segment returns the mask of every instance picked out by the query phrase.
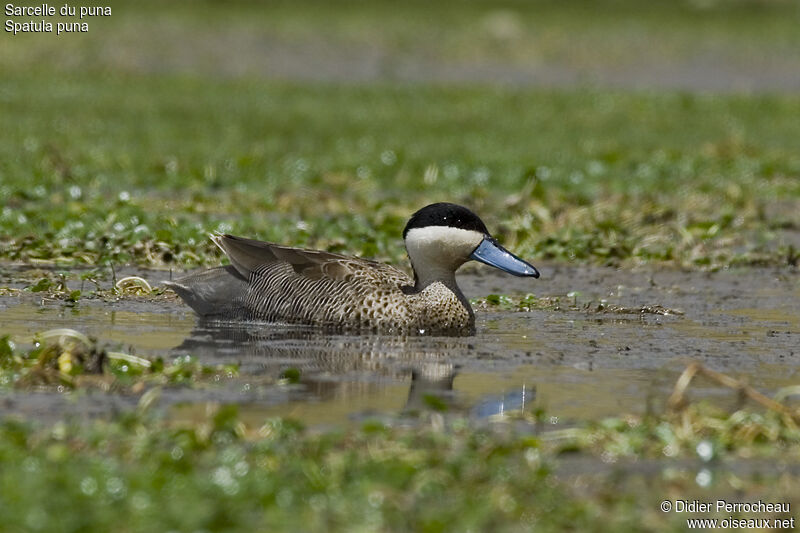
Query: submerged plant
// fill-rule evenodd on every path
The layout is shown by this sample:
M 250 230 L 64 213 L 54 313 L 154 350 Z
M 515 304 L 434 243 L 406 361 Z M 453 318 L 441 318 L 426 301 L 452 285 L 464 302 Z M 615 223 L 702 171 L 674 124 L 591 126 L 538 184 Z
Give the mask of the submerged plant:
M 159 384 L 196 384 L 221 376 L 228 378 L 238 376 L 238 367 L 234 365 L 221 365 L 211 366 L 202 364 L 189 355 L 176 357 L 172 362 L 166 363 L 160 358 L 150 359 L 107 349 L 96 340 L 72 329 L 54 329 L 35 336 L 33 348 L 28 351 L 21 351 L 11 341 L 8 335 L 0 337 L 0 384 L 11 385 L 20 388 L 61 385 L 69 388 L 98 387 L 106 391 L 114 387 L 133 387 L 140 383 Z

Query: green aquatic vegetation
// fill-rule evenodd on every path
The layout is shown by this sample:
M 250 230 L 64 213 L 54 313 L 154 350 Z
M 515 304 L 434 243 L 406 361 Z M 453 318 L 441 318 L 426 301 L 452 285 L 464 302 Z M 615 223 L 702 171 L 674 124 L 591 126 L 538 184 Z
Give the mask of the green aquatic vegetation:
M 667 316 L 680 316 L 684 314 L 682 311 L 665 307 L 659 304 L 651 305 L 645 305 L 634 307 L 611 304 L 605 301 L 600 301 L 599 303 L 589 302 L 583 305 L 583 309 L 587 311 L 598 313 L 631 314 L 653 314 Z
M 21 74 L 3 81 L 0 111 L 9 121 L 8 142 L 0 146 L 0 194 L 5 199 L 0 215 L 0 260 L 103 266 L 121 264 L 194 266 L 221 262 L 220 254 L 208 237 L 210 231 L 230 232 L 298 246 L 321 248 L 405 264 L 400 232 L 410 213 L 429 202 L 447 199 L 472 206 L 504 244 L 523 257 L 619 265 L 656 262 L 708 270 L 733 265 L 785 265 L 797 262 L 791 236 L 800 231 L 795 216 L 800 195 L 800 161 L 792 141 L 800 136 L 800 99 L 793 95 L 692 95 L 670 92 L 629 93 L 592 89 L 563 90 L 442 87 L 366 87 L 284 84 L 255 80 L 172 78 L 57 78 Z M 85 108 L 86 120 L 76 121 L 64 110 Z
M 24 389 L 32 387 L 63 386 L 73 389 L 90 388 L 99 388 L 106 391 L 114 389 L 141 389 L 146 385 L 200 385 L 204 383 L 217 381 L 222 377 L 229 379 L 238 376 L 238 367 L 234 365 L 205 365 L 188 355 L 177 357 L 169 363 L 160 358 L 143 358 L 130 354 L 111 350 L 94 339 L 70 329 L 57 329 L 38 334 L 34 339 L 32 349 L 26 351 L 17 348 L 7 335 L 0 337 L 0 385 Z
M 38 292 L 47 291 L 55 286 L 50 279 L 46 278 L 40 278 L 34 285 L 29 285 L 26 289 L 34 293 Z
M 621 416 L 588 423 L 585 426 L 549 432 L 544 439 L 559 453 L 586 452 L 602 456 L 607 460 L 637 459 L 671 457 L 698 458 L 702 460 L 763 457 L 800 461 L 800 428 L 789 419 L 773 411 L 761 412 L 745 409 L 730 412 L 707 403 L 691 404 L 682 412 L 661 416 Z
M 153 286 L 145 279 L 139 276 L 128 276 L 117 280 L 112 267 L 109 269 L 112 280 L 107 280 L 110 274 L 102 273 L 94 269 L 87 272 L 64 272 L 34 271 L 34 275 L 39 272 L 42 276 L 31 282 L 22 289 L 7 287 L 0 287 L 0 294 L 19 296 L 26 292 L 30 292 L 51 300 L 61 300 L 68 304 L 76 304 L 81 299 L 98 299 L 106 301 L 114 301 L 124 298 L 144 298 L 150 300 L 158 298 L 168 294 L 164 286 Z M 24 283 L 31 274 L 23 270 L 12 276 L 13 281 Z M 74 286 L 81 286 L 75 290 Z
M 560 298 L 556 297 L 538 297 L 530 292 L 522 296 L 491 294 L 482 298 L 474 298 L 469 300 L 474 309 L 484 310 L 525 311 L 544 309 L 551 310 L 560 310 Z
M 784 387 L 771 399 L 742 381 L 710 369 L 697 362 L 691 362 L 676 382 L 672 393 L 666 403 L 667 411 L 662 415 L 630 416 L 606 419 L 583 427 L 556 431 L 549 434 L 550 440 L 568 451 L 592 449 L 604 455 L 607 460 L 615 460 L 620 457 L 672 457 L 696 454 L 702 461 L 707 462 L 727 455 L 748 458 L 757 456 L 773 458 L 778 454 L 785 460 L 800 460 L 800 408 L 788 401 L 800 391 L 798 386 Z M 697 403 L 689 401 L 688 394 L 691 383 L 698 375 L 735 392 L 739 400 L 739 407 L 733 411 L 722 409 L 707 402 Z M 744 406 L 745 399 L 764 408 L 763 413 Z
M 11 361 L 13 360 L 14 355 L 14 351 L 15 345 L 11 340 L 9 335 L 3 335 L 0 339 L 0 363 L 4 368 Z
M 283 370 L 279 377 L 281 383 L 290 384 L 295 384 L 300 383 L 301 373 L 300 369 L 294 367 L 290 367 Z
M 549 296 L 539 297 L 530 293 L 520 296 L 491 294 L 483 298 L 474 298 L 470 300 L 473 307 L 484 311 L 493 310 L 527 312 L 533 310 L 545 310 L 558 311 L 565 310 L 595 313 L 634 314 L 683 315 L 683 311 L 668 308 L 658 304 L 634 307 L 611 304 L 604 300 L 579 303 L 578 299 L 581 293 L 569 292 L 563 300 L 558 296 Z
M 115 290 L 121 293 L 130 293 L 138 295 L 150 295 L 154 293 L 154 290 L 145 278 L 137 276 L 128 276 L 117 281 L 114 285 Z
M 764 473 L 754 476 L 720 473 L 706 486 L 695 484 L 696 472 L 684 459 L 711 466 L 733 456 L 750 457 L 757 445 L 757 456 L 797 462 L 798 428 L 788 427 L 785 420 L 742 410 L 729 415 L 704 408 L 686 411 L 690 421 L 675 416 L 620 417 L 563 430 L 515 431 L 520 426 L 501 422 L 481 427 L 461 418 L 443 422 L 439 412 L 419 419 L 415 425 L 374 422 L 327 432 L 310 431 L 291 419 L 268 419 L 261 425 L 247 426 L 232 406 L 211 409 L 204 419 L 187 424 L 156 417 L 145 405 L 136 410 L 105 421 L 43 425 L 9 419 L 0 422 L 0 454 L 5 466 L 0 472 L 0 510 L 8 530 L 106 531 L 124 523 L 129 531 L 179 530 L 274 531 L 460 531 L 471 530 L 514 531 L 542 530 L 639 531 L 644 523 L 656 524 L 659 530 L 685 531 L 685 522 L 680 516 L 661 514 L 657 504 L 670 494 L 700 494 L 711 499 L 735 492 L 740 498 L 785 499 L 797 488 L 796 476 Z M 661 476 L 630 469 L 624 479 L 614 471 L 571 474 L 562 467 L 578 454 L 603 460 L 606 465 L 658 457 Z M 579 481 L 589 475 L 591 491 Z M 541 412 L 533 424 L 538 425 L 546 415 Z
M 215 414 L 207 422 L 186 427 L 175 427 L 132 416 L 115 423 L 97 423 L 84 428 L 64 424 L 36 431 L 31 425 L 14 422 L 0 423 L 0 454 L 11 467 L 0 472 L 0 501 L 5 527 L 69 531 L 99 531 L 113 529 L 123 522 L 129 531 L 179 530 L 274 531 L 331 531 L 378 530 L 449 531 L 490 528 L 496 531 L 520 531 L 535 520 L 553 531 L 568 524 L 590 525 L 597 505 L 577 504 L 562 508 L 563 491 L 551 485 L 547 468 L 538 460 L 536 439 L 494 438 L 486 432 L 466 430 L 439 433 L 430 429 L 398 430 L 386 427 L 321 435 L 307 432 L 289 420 L 270 420 L 255 431 L 245 429 L 229 410 Z M 48 487 L 61 486 L 60 492 L 51 494 Z
M 24 290 L 34 293 L 45 293 L 48 297 L 61 299 L 70 304 L 77 303 L 82 294 L 81 290 L 70 290 L 66 283 L 69 274 L 65 273 L 57 273 L 55 279 L 48 277 L 42 277 L 36 283 L 26 286 Z

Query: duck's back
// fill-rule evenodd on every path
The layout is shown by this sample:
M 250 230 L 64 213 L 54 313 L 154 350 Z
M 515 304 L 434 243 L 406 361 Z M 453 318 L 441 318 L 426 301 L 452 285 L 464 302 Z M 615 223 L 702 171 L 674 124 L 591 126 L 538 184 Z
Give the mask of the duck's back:
M 371 261 L 343 257 L 330 254 L 291 249 L 301 260 L 293 262 L 279 260 L 263 264 L 251 272 L 245 304 L 256 318 L 268 321 L 294 322 L 338 327 L 361 328 L 407 323 L 411 317 L 407 298 L 402 289 L 413 284 L 412 280 L 404 273 L 390 266 Z
M 231 319 L 255 319 L 269 321 L 352 327 L 372 327 L 388 320 L 405 321 L 409 315 L 402 287 L 414 284 L 409 276 L 396 268 L 378 262 L 348 257 L 333 253 L 289 247 L 227 235 L 213 236 L 214 241 L 226 254 L 231 262 L 231 266 L 212 269 L 189 275 L 168 284 L 200 315 L 208 318 Z
M 231 265 L 189 275 L 169 284 L 198 314 L 207 318 L 227 320 L 252 319 L 273 322 L 311 324 L 343 329 L 374 329 L 401 332 L 438 331 L 462 334 L 473 327 L 474 318 L 468 305 L 448 287 L 436 282 L 418 293 L 413 290 L 413 280 L 404 272 L 383 263 L 314 250 L 300 249 L 226 235 L 214 236 L 214 241 L 229 257 Z

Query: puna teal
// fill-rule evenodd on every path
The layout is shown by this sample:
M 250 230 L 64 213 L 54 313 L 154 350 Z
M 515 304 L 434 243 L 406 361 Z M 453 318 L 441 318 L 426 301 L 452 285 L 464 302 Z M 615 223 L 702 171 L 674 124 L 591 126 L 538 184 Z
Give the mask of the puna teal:
M 409 334 L 472 334 L 475 321 L 473 310 L 456 283 L 455 271 L 472 258 L 516 276 L 540 277 L 536 268 L 506 250 L 492 237 L 479 217 L 465 207 L 449 203 L 437 203 L 426 206 L 412 215 L 402 234 L 414 274 L 413 278 L 392 266 L 369 260 L 320 251 L 295 248 L 227 235 L 216 235 L 211 237 L 229 259 L 230 265 L 194 273 L 167 284 L 202 317 L 223 320 L 248 320 L 315 325 L 344 330 L 369 330 Z

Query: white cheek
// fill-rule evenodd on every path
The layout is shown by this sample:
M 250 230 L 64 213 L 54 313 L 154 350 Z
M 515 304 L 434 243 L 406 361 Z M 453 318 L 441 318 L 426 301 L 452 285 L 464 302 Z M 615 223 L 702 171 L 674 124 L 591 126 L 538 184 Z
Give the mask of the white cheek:
M 476 231 L 444 226 L 432 226 L 424 228 L 416 228 L 409 230 L 406 236 L 406 247 L 413 260 L 422 260 L 429 263 L 446 262 L 455 262 L 460 264 L 467 260 L 472 251 L 480 244 L 484 237 L 482 233 Z

